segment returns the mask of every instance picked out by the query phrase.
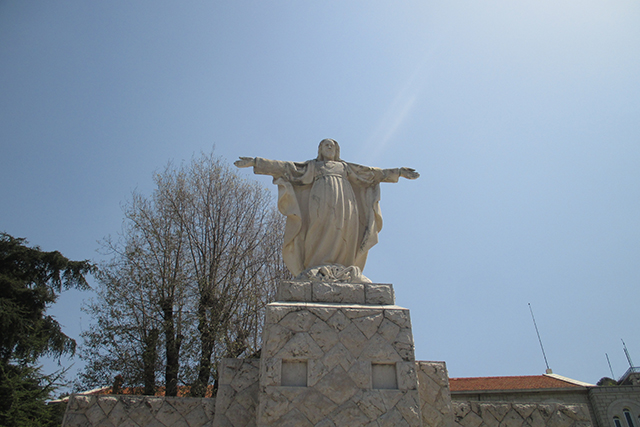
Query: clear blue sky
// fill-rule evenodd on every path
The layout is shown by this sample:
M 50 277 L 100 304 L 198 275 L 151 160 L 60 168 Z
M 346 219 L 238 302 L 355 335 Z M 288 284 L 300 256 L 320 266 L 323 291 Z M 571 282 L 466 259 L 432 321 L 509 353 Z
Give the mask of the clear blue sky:
M 183 1 L 0 1 L 0 230 L 75 259 L 100 259 L 97 240 L 120 232 L 123 204 L 134 189 L 148 195 L 153 189 L 152 174 L 171 160 L 179 162 L 215 146 L 216 153 L 232 161 L 242 155 L 301 161 L 314 157 L 319 140 L 329 137 L 340 141 L 344 160 L 378 167 L 415 167 L 423 176 L 418 180 L 383 185 L 381 206 L 385 223 L 378 245 L 370 253 L 365 274 L 377 282 L 394 283 L 398 304 L 411 310 L 418 360 L 446 360 L 451 377 L 542 374 L 546 369 L 527 304 L 532 304 L 553 372 L 591 383 L 611 374 L 604 355 L 608 352 L 616 377 L 629 367 L 622 351 L 621 337 L 640 365 L 640 4 L 637 0 L 411 1 Z M 68 293 L 52 311 L 71 335 L 77 336 L 92 320 L 78 310 L 88 293 Z M 254 178 L 271 187 L 269 177 Z

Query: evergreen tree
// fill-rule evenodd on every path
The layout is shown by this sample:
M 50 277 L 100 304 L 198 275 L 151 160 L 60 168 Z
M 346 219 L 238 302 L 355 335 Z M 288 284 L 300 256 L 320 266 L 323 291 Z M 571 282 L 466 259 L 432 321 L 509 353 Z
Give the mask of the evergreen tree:
M 83 290 L 89 288 L 84 275 L 94 272 L 95 267 L 89 261 L 71 261 L 57 251 L 45 252 L 36 247 L 28 247 L 25 239 L 15 238 L 2 231 L 0 235 L 0 426 L 30 426 L 55 425 L 55 418 L 60 415 L 44 404 L 50 397 L 61 374 L 43 375 L 36 365 L 37 359 L 42 356 L 60 357 L 65 354 L 71 355 L 75 354 L 76 342 L 63 333 L 58 322 L 46 313 L 47 308 L 53 304 L 63 289 L 75 288 Z

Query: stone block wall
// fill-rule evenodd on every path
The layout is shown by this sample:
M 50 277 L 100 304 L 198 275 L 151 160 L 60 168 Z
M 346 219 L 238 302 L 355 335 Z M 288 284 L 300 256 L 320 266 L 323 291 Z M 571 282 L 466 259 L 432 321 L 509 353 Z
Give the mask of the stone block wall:
M 589 391 L 589 398 L 591 402 L 594 414 L 599 425 L 608 427 L 614 425 L 612 417 L 617 416 L 624 421 L 622 425 L 626 425 L 623 415 L 623 409 L 629 409 L 640 426 L 640 386 L 612 386 L 610 387 L 592 387 Z
M 569 389 L 551 389 L 517 390 L 484 391 L 474 392 L 457 392 L 452 395 L 452 400 L 456 401 L 471 402 L 496 402 L 494 401 L 517 403 L 539 403 L 560 402 L 568 404 L 580 404 L 589 405 L 589 398 L 587 388 L 575 388 Z
M 208 427 L 212 426 L 235 427 L 256 427 L 257 417 L 259 369 L 259 359 L 224 359 L 220 364 L 219 391 L 216 399 L 174 398 L 131 396 L 87 396 L 75 395 L 71 397 L 63 423 L 63 427 L 114 427 L 119 426 L 138 427 Z M 580 427 L 595 426 L 608 427 L 612 425 L 606 415 L 596 422 L 592 421 L 587 404 L 575 403 L 513 402 L 451 401 L 445 362 L 416 362 L 416 370 L 419 383 L 420 404 L 423 427 Z M 621 403 L 640 408 L 640 387 L 594 387 L 590 391 L 596 412 L 603 413 Z M 400 395 L 397 390 L 377 390 L 377 393 L 359 393 L 353 405 L 345 406 L 343 417 L 358 414 L 357 409 L 366 414 L 363 408 L 380 411 L 393 403 Z M 285 387 L 284 396 L 295 401 L 296 394 L 309 404 L 311 410 L 326 401 L 305 387 Z M 282 425 L 305 426 L 309 418 L 298 408 L 282 421 Z M 375 422 L 362 425 L 406 425 L 396 412 L 395 417 L 375 418 Z M 350 426 L 359 424 L 341 423 L 341 417 L 334 417 L 333 424 L 325 423 L 319 425 Z M 289 407 L 290 401 L 281 400 L 281 408 Z M 330 403 L 329 409 L 334 407 L 336 403 Z
M 292 425 L 299 426 L 421 426 L 420 402 L 409 311 L 401 307 L 318 303 L 287 303 L 279 302 L 268 305 L 264 330 L 260 379 L 258 426 Z
M 62 427 L 117 427 L 121 426 L 134 427 L 212 427 L 215 408 L 215 399 L 205 398 L 158 397 L 152 396 L 102 395 L 96 396 L 72 395 L 69 400 Z
M 418 374 L 419 391 L 421 402 L 422 424 L 425 427 L 453 427 L 453 417 L 451 397 L 449 386 L 449 380 L 445 362 L 427 362 L 422 361 L 416 362 Z
M 593 425 L 591 419 L 588 406 L 584 404 L 535 403 L 492 402 L 490 403 L 453 401 L 454 427 L 589 427 Z
M 311 302 L 342 303 L 368 305 L 395 305 L 395 296 L 392 285 L 388 284 L 358 283 L 353 284 L 299 281 L 287 281 L 279 284 L 276 297 L 276 300 L 280 302 Z
M 219 366 L 219 385 L 216 399 L 127 396 L 71 396 L 63 423 L 63 427 L 268 427 L 344 427 L 566 427 L 611 426 L 611 411 L 623 404 L 640 412 L 640 386 L 601 387 L 578 391 L 548 390 L 534 393 L 510 392 L 457 394 L 452 401 L 445 362 L 416 362 L 409 310 L 396 306 L 392 285 L 303 282 L 282 282 L 277 293 L 280 301 L 267 305 L 261 359 L 223 359 Z M 598 413 L 597 422 L 590 408 Z
M 256 403 L 258 399 L 259 359 L 223 359 L 220 364 L 219 371 L 219 389 L 216 400 L 216 412 L 214 426 L 235 427 L 255 426 L 256 416 Z M 422 414 L 422 427 L 453 427 L 453 417 L 447 370 L 444 362 L 422 362 L 416 362 L 416 368 L 419 384 L 420 405 Z
M 252 427 L 256 425 L 260 363 L 260 359 L 224 359 L 220 361 L 218 370 L 219 374 L 215 414 L 213 426 L 222 427 Z

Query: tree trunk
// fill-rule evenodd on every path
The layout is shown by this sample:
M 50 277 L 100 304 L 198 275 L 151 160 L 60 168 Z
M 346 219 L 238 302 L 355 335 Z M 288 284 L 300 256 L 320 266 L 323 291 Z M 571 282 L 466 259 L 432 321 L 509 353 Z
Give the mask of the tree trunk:
M 156 390 L 155 375 L 155 370 L 157 359 L 157 345 L 159 334 L 158 328 L 152 328 L 144 339 L 143 364 L 143 376 L 144 388 L 143 395 L 154 395 Z
M 198 377 L 192 386 L 190 395 L 194 397 L 204 397 L 206 394 L 211 372 L 212 364 L 211 360 L 212 358 L 215 340 L 215 335 L 212 329 L 214 325 L 214 321 L 209 319 L 207 312 L 207 306 L 211 304 L 206 294 L 200 300 L 198 312 L 199 322 L 198 328 L 200 335 L 200 347 L 201 347 L 198 371 Z
M 176 337 L 174 320 L 173 303 L 172 299 L 167 299 L 161 302 L 164 320 L 164 327 L 166 346 L 166 357 L 165 384 L 166 388 L 165 393 L 166 396 L 177 396 L 178 390 L 179 355 L 181 340 L 180 336 Z

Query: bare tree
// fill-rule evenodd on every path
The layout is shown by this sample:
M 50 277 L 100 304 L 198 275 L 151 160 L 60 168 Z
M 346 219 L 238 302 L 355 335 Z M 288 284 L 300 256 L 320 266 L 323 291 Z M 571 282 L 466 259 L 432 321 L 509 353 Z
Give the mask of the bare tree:
M 185 255 L 183 226 L 173 211 L 180 208 L 179 200 L 175 201 L 176 184 L 166 177 L 171 176 L 171 170 L 169 166 L 164 173 L 154 176 L 157 187 L 150 201 L 139 194 L 134 194 L 132 203 L 124 213 L 131 224 L 129 236 L 137 236 L 133 240 L 137 251 L 128 251 L 128 262 L 133 265 L 145 275 L 144 283 L 152 290 L 151 300 L 160 316 L 160 329 L 164 335 L 165 375 L 166 396 L 177 396 L 180 359 L 180 350 L 183 340 L 183 327 L 189 304 L 187 300 L 189 282 L 189 270 L 188 261 Z
M 191 394 L 195 396 L 204 396 L 214 365 L 214 358 L 222 356 L 236 357 L 249 350 L 258 350 L 250 345 L 259 331 L 259 324 L 254 317 L 259 314 L 278 278 L 283 277 L 284 270 L 276 268 L 269 264 L 278 261 L 280 250 L 278 239 L 282 236 L 283 222 L 271 204 L 270 192 L 257 183 L 240 179 L 230 167 L 213 156 L 203 156 L 191 162 L 186 173 L 174 175 L 178 190 L 175 194 L 175 212 L 184 228 L 188 257 L 197 298 L 196 307 L 199 341 L 199 359 L 197 367 L 197 377 L 192 385 Z M 189 181 L 179 181 L 185 177 L 190 177 Z
M 141 285 L 141 278 L 134 276 L 135 271 L 125 264 L 111 263 L 103 267 L 98 276 L 100 287 L 97 299 L 89 303 L 84 309 L 93 319 L 94 323 L 88 331 L 83 332 L 84 344 L 81 348 L 81 357 L 88 362 L 79 379 L 80 385 L 91 386 L 110 384 L 116 374 L 120 374 L 128 386 L 144 386 L 144 394 L 151 394 L 155 393 L 156 371 L 162 366 L 158 363 L 157 350 L 158 331 L 161 326 L 149 293 L 149 288 Z
M 151 390 L 150 382 L 156 378 L 157 367 L 152 376 L 149 370 L 163 358 L 165 367 L 164 378 L 168 395 L 176 395 L 179 382 L 191 385 L 191 395 L 205 395 L 219 357 L 236 357 L 255 353 L 260 348 L 260 330 L 264 307 L 273 296 L 276 282 L 289 275 L 282 261 L 280 252 L 284 221 L 272 205 L 269 191 L 257 183 L 243 180 L 225 163 L 215 156 L 202 154 L 185 165 L 171 165 L 155 176 L 156 188 L 149 199 L 136 193 L 125 208 L 125 226 L 120 241 L 106 243 L 113 256 L 112 262 L 103 267 L 99 300 L 88 307 L 99 322 L 85 336 L 86 344 L 85 357 L 90 359 L 85 372 L 85 385 L 96 379 L 104 380 L 105 374 L 95 375 L 97 371 L 122 374 L 126 382 L 145 383 L 145 390 Z M 121 354 L 124 342 L 131 346 L 128 362 L 131 366 L 124 368 L 126 360 L 106 366 L 100 356 L 118 350 Z M 137 376 L 114 371 L 119 366 L 122 371 L 138 371 Z

